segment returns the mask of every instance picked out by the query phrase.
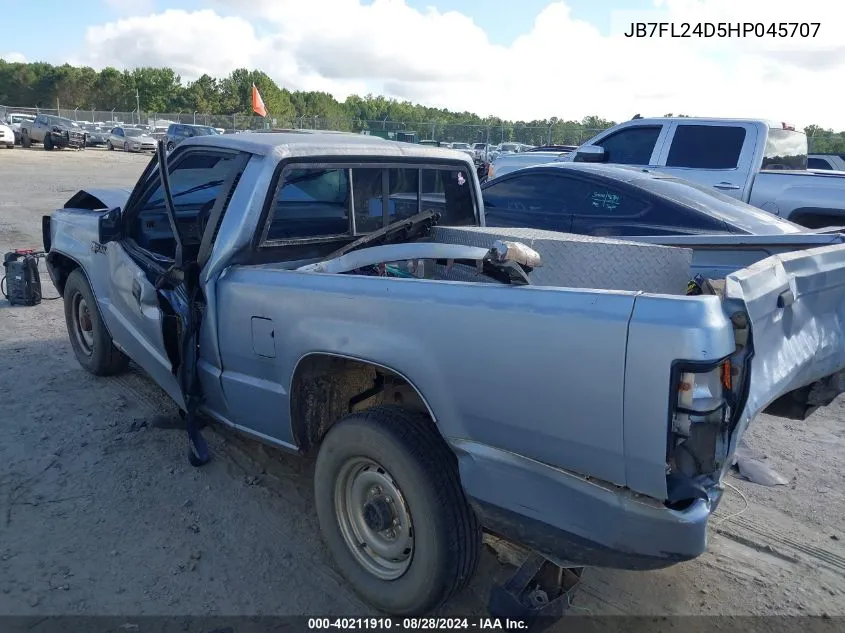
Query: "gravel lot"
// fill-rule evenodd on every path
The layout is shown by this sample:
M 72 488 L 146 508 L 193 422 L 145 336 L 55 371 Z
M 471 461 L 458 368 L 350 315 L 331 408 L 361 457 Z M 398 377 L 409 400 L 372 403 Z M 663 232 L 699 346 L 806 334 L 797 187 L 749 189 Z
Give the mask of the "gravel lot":
M 0 573 L 0 615 L 245 615 L 249 614 L 374 615 L 344 584 L 322 544 L 312 506 L 311 463 L 239 438 L 217 427 L 205 431 L 216 458 L 202 470 L 188 466 L 183 432 L 148 427 L 149 416 L 171 408 L 162 392 L 138 370 L 117 378 L 96 379 L 79 368 L 68 343 L 61 301 L 46 301 L 37 307 L 12 307 L 0 297 Z M 761 415 L 747 436 L 750 445 L 767 456 L 768 463 L 791 482 L 771 489 L 734 478 L 711 528 L 710 550 L 698 560 L 657 572 L 587 570 L 572 613 L 653 615 L 706 614 L 746 615 L 801 614 L 845 615 L 845 468 L 845 400 L 841 399 L 804 422 L 789 422 Z M 131 187 L 149 157 L 101 150 L 48 152 L 20 149 L 0 152 L 0 249 L 40 247 L 40 219 L 86 185 Z M 446 609 L 448 614 L 484 614 L 489 581 L 511 571 L 487 550 L 473 585 Z M 46 272 L 42 275 L 45 296 L 56 296 Z M 761 630 L 769 626 L 758 620 L 748 624 Z

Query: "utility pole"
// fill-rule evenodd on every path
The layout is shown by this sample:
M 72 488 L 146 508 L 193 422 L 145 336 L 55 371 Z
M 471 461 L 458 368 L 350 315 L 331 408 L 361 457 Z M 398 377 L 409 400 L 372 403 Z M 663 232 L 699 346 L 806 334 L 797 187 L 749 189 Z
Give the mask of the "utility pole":
M 138 114 L 138 123 L 140 124 L 141 120 L 140 101 L 139 90 L 136 86 L 136 110 Z

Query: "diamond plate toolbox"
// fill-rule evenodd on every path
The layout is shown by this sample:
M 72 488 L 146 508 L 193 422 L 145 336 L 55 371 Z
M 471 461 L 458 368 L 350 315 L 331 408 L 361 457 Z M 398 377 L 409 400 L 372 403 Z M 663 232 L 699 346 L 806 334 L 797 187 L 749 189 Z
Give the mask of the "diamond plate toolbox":
M 524 228 L 466 227 L 434 227 L 432 241 L 488 248 L 497 240 L 519 241 L 529 246 L 541 255 L 542 265 L 530 274 L 532 285 L 638 291 L 660 294 L 684 295 L 691 276 L 692 249 L 678 248 Z

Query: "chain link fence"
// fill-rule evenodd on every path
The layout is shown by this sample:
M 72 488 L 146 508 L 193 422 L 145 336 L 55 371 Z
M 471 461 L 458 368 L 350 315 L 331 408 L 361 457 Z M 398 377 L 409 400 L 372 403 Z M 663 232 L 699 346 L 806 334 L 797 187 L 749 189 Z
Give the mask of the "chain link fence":
M 577 127 L 561 123 L 547 126 L 534 126 L 522 124 L 487 125 L 450 123 L 438 121 L 415 121 L 368 120 L 311 116 L 303 116 L 287 119 L 238 114 L 220 115 L 191 112 L 133 112 L 77 109 L 51 109 L 27 107 L 13 107 L 0 105 L 0 119 L 11 113 L 57 115 L 76 121 L 113 125 L 124 124 L 147 126 L 157 136 L 163 134 L 171 123 L 194 124 L 214 127 L 229 132 L 270 129 L 311 129 L 345 131 L 393 137 L 398 133 L 415 134 L 419 140 L 429 139 L 447 142 L 488 143 L 496 145 L 504 142 L 521 143 L 534 146 L 549 144 L 568 145 L 580 145 L 606 128 L 591 128 Z M 845 153 L 845 132 L 836 133 L 816 130 L 807 137 L 810 153 Z

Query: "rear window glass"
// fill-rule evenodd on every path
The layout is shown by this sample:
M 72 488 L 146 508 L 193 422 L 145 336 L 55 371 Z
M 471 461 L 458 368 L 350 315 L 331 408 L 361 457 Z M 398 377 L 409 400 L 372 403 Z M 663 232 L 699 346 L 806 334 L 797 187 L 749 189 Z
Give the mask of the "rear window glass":
M 283 183 L 277 195 L 273 217 L 270 223 L 266 239 L 271 240 L 284 240 L 347 234 L 349 230 L 348 199 L 348 172 L 343 169 L 294 169 L 285 173 Z
M 394 222 L 410 217 L 421 211 L 433 210 L 441 214 L 440 225 L 476 225 L 473 182 L 465 168 L 441 169 L 398 168 L 361 166 L 349 168 L 302 168 L 285 170 L 276 195 L 263 241 L 272 241 L 349 236 L 367 234 Z
M 706 169 L 733 169 L 737 167 L 747 131 L 742 127 L 718 125 L 711 126 L 699 125 L 679 125 L 675 132 L 665 166 Z
M 808 144 L 806 134 L 798 131 L 770 128 L 769 131 L 762 165 L 762 169 L 776 170 L 781 169 L 790 169 L 805 170 L 808 165 Z

